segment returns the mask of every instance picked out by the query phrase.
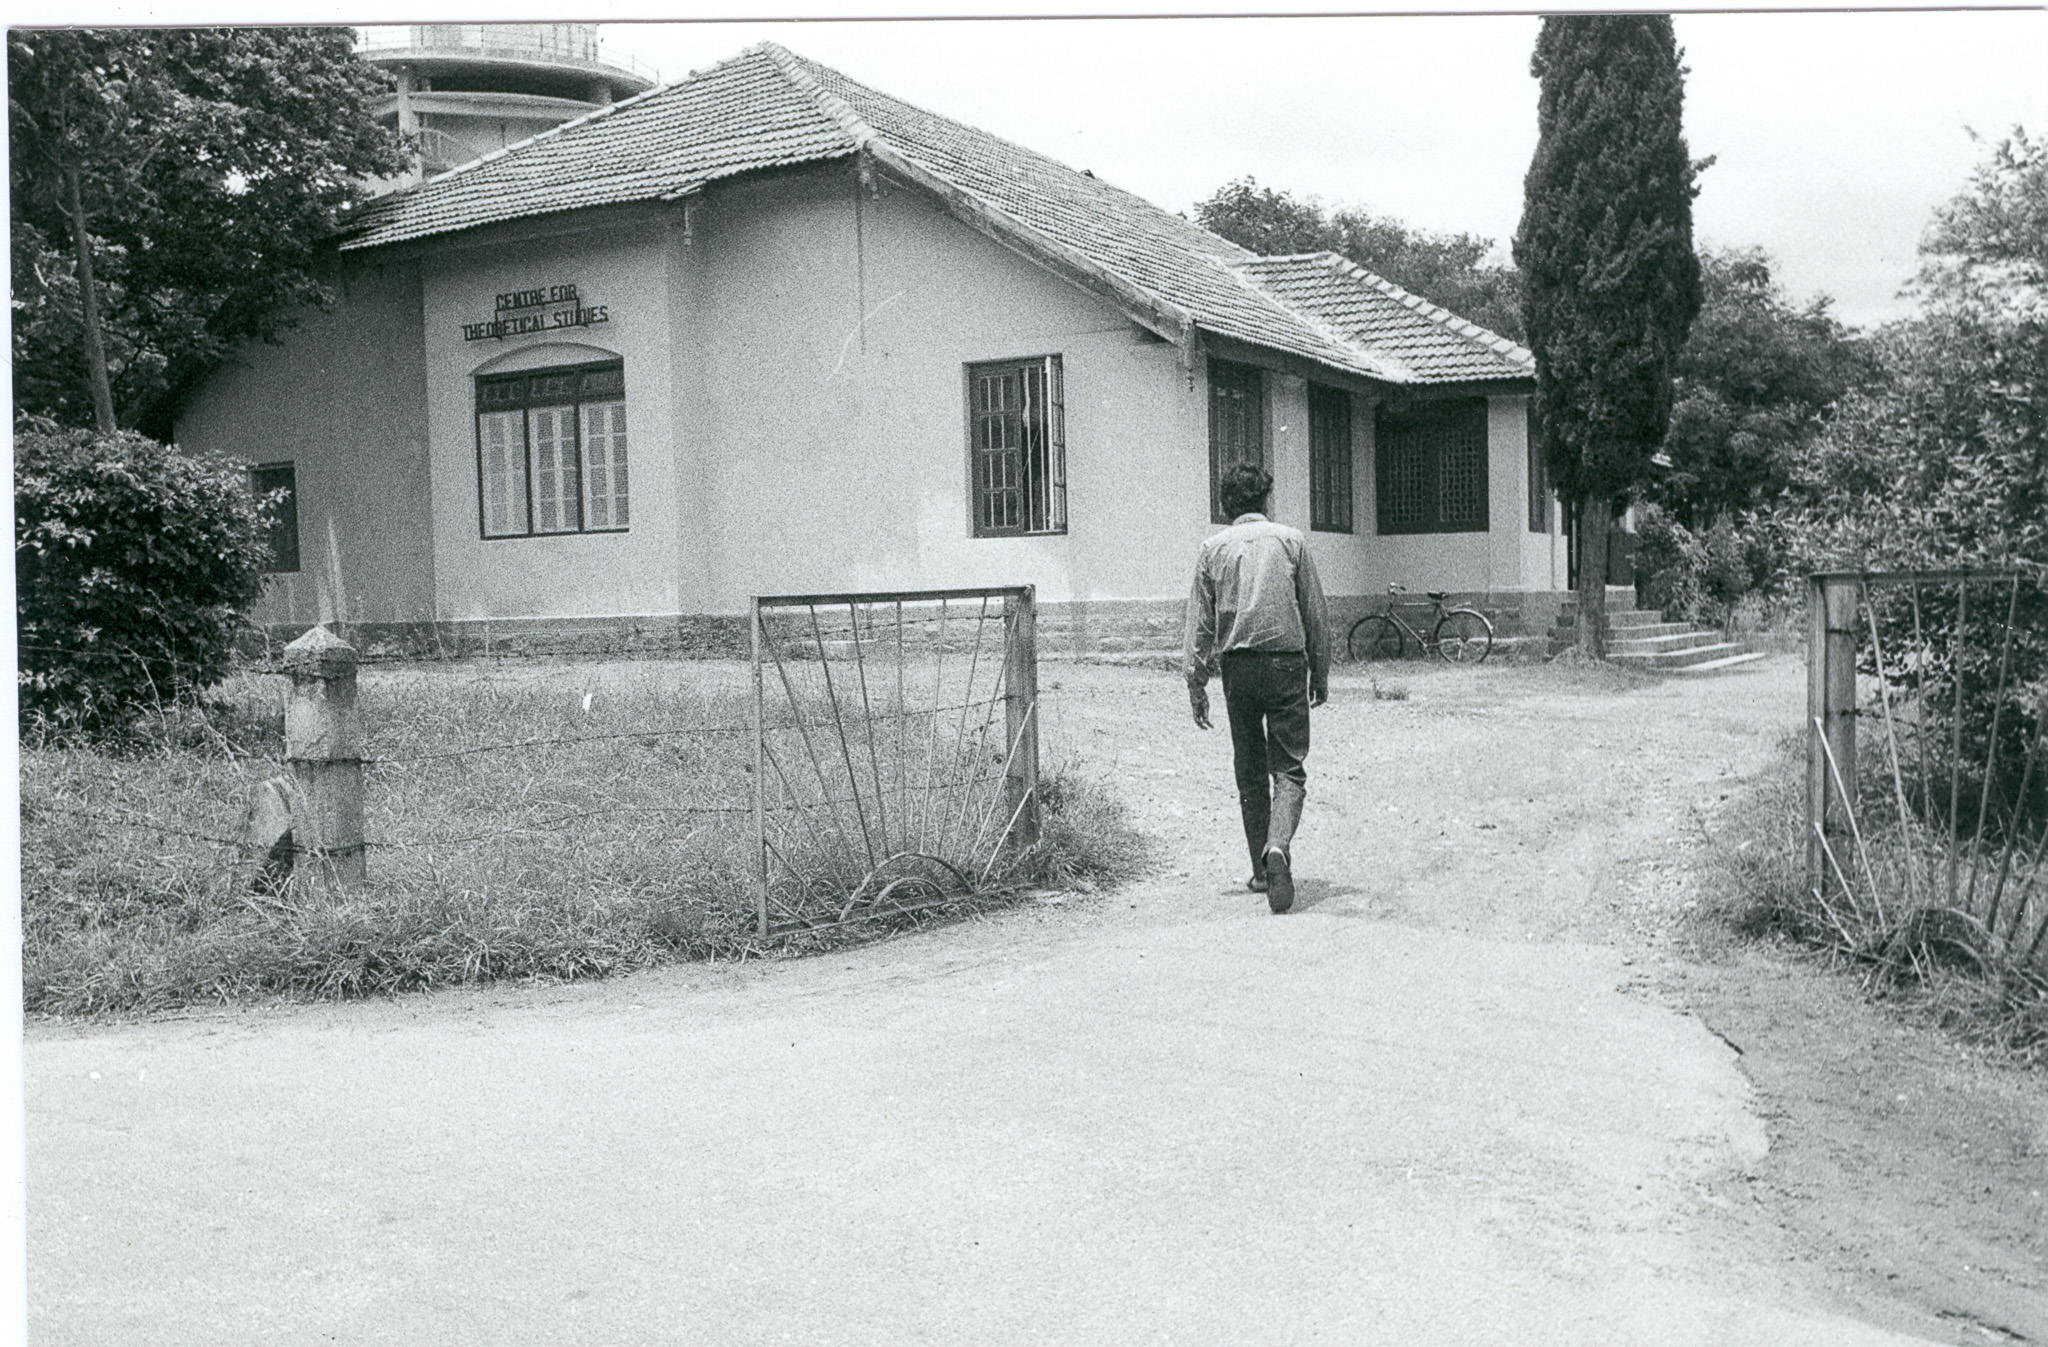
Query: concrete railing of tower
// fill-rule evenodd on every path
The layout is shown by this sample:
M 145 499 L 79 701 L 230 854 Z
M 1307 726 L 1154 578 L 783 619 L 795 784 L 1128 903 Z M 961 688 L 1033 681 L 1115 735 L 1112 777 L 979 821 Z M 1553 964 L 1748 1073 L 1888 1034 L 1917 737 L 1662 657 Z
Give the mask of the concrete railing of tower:
M 373 59 L 408 55 L 425 56 L 469 55 L 613 68 L 658 84 L 658 70 L 627 55 L 604 51 L 593 24 L 436 24 L 413 26 L 405 38 L 382 34 L 368 36 L 358 47 L 358 54 Z

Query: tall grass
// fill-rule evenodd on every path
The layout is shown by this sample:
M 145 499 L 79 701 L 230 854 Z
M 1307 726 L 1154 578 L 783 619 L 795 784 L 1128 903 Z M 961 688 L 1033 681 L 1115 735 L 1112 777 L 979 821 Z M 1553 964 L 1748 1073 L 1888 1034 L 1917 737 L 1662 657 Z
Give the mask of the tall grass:
M 1045 822 L 1040 843 L 1007 856 L 977 896 L 928 913 L 892 913 L 763 945 L 753 929 L 751 787 L 745 671 L 735 666 L 644 662 L 365 672 L 360 701 L 368 736 L 365 827 L 371 883 L 347 892 L 296 881 L 275 895 L 252 892 L 250 861 L 218 840 L 235 838 L 251 787 L 280 769 L 283 680 L 251 676 L 232 681 L 203 708 L 171 712 L 115 749 L 29 744 L 23 750 L 24 1001 L 28 1009 L 66 1013 L 140 1011 L 256 997 L 341 998 L 508 978 L 584 979 L 679 959 L 736 957 L 845 943 L 993 901 L 1033 885 L 1115 882 L 1143 865 L 1144 847 L 1115 802 L 1081 776 L 1055 773 L 1042 784 Z
M 1741 935 L 1788 939 L 1855 971 L 1866 990 L 1927 1012 L 1967 1040 L 1989 1044 L 2036 1063 L 2048 1063 L 2048 879 L 2039 850 L 2018 834 L 1984 847 L 1926 826 L 1867 781 L 1855 832 L 1831 839 L 1819 884 L 1805 872 L 1805 739 L 1788 737 L 1755 788 L 1708 828 L 1721 913 Z

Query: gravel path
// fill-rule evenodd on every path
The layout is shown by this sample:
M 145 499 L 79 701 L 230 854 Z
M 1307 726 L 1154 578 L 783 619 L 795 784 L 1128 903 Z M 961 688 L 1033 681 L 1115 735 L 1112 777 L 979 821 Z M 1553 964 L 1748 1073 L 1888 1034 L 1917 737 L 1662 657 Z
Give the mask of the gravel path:
M 1896 1342 L 1898 1324 L 1801 1269 L 1787 1233 L 1729 1209 L 1730 1180 L 1766 1156 L 1767 1120 L 1731 1046 L 1660 993 L 1694 820 L 1761 765 L 1800 712 L 1801 670 L 1779 659 L 1722 679 L 1640 685 L 1553 669 L 1403 670 L 1407 700 L 1376 700 L 1366 679 L 1346 671 L 1316 723 L 1300 911 L 1278 920 L 1245 891 L 1224 733 L 1198 734 L 1170 675 L 1049 663 L 1046 754 L 1117 783 L 1170 858 L 1158 876 L 1112 895 L 1076 896 L 811 961 L 666 969 L 601 985 L 480 989 L 364 1005 L 220 1012 L 134 1025 L 31 1025 L 27 1038 L 30 1328 L 33 1342 L 1560 1342 Z

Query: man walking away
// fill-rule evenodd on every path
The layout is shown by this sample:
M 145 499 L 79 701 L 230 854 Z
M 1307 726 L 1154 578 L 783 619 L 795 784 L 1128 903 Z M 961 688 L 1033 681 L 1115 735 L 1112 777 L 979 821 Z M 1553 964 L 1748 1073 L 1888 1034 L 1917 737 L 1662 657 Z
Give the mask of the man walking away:
M 1302 533 L 1265 518 L 1273 478 L 1263 467 L 1240 463 L 1225 476 L 1218 494 L 1233 523 L 1206 540 L 1200 553 L 1186 615 L 1184 666 L 1195 725 L 1210 729 L 1207 683 L 1220 670 L 1231 732 L 1242 821 L 1254 872 L 1247 887 L 1267 893 L 1272 913 L 1288 912 L 1294 897 L 1290 850 L 1305 798 L 1305 761 L 1310 745 L 1309 709 L 1326 702 L 1329 653 L 1325 599 Z

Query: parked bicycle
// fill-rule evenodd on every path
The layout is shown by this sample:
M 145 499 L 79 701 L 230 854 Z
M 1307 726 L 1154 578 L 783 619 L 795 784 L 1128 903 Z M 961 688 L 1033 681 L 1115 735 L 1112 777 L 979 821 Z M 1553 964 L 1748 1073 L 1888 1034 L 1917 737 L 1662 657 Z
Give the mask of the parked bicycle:
M 1403 658 L 1411 641 L 1426 654 L 1435 654 L 1450 662 L 1478 664 L 1489 656 L 1495 636 L 1491 622 L 1483 613 L 1468 607 L 1446 607 L 1447 592 L 1425 592 L 1430 604 L 1429 615 L 1418 620 L 1430 629 L 1427 638 L 1401 614 L 1403 606 L 1416 613 L 1424 606 L 1418 601 L 1403 603 L 1396 597 L 1407 592 L 1400 584 L 1388 584 L 1389 601 L 1386 613 L 1366 615 L 1351 626 L 1347 639 L 1347 650 L 1352 660 L 1389 660 Z

